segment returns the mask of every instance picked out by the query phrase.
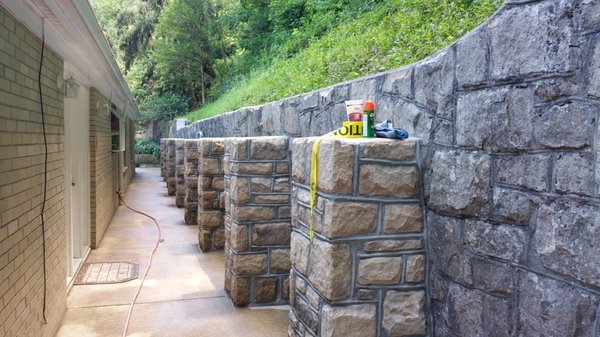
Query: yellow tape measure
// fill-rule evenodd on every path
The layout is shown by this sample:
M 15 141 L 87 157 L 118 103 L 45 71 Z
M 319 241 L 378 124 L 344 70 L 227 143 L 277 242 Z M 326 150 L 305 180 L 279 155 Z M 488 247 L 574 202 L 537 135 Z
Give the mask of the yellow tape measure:
M 311 246 L 313 242 L 314 233 L 313 226 L 313 219 L 314 207 L 316 202 L 317 192 L 317 179 L 318 181 L 317 163 L 318 149 L 321 139 L 316 139 L 313 144 L 312 151 L 311 169 L 309 181 L 310 187 L 310 197 L 309 201 L 310 207 L 309 230 L 309 235 Z
M 309 202 L 310 206 L 309 231 L 310 244 L 312 245 L 314 236 L 313 221 L 314 208 L 316 203 L 317 195 L 318 179 L 317 162 L 318 150 L 321 140 L 317 138 L 313 144 L 311 160 L 311 168 L 309 180 L 310 196 Z M 362 138 L 362 122 L 344 122 L 343 126 L 334 131 L 321 137 L 342 138 Z

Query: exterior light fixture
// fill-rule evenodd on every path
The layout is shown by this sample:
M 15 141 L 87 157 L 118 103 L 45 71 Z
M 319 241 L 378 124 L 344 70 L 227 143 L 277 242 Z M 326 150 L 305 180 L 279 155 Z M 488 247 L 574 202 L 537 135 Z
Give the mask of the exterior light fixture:
M 74 74 L 70 73 L 68 79 L 65 79 L 63 87 L 64 91 L 64 96 L 68 98 L 77 98 L 78 96 L 79 85 L 75 79 L 74 78 Z

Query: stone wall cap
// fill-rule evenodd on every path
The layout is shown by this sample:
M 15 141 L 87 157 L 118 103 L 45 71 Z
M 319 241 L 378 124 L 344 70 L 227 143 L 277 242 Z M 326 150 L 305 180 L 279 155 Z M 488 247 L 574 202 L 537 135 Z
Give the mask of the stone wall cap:
M 294 138 L 293 142 L 303 142 L 307 141 L 309 142 L 313 142 L 317 139 L 321 139 L 321 142 L 333 142 L 337 141 L 345 143 L 354 144 L 374 143 L 379 142 L 388 143 L 392 143 L 394 142 L 400 145 L 408 143 L 415 143 L 421 140 L 418 138 L 410 137 L 406 139 L 402 140 L 383 138 L 354 138 L 320 137 L 304 137 L 300 138 Z

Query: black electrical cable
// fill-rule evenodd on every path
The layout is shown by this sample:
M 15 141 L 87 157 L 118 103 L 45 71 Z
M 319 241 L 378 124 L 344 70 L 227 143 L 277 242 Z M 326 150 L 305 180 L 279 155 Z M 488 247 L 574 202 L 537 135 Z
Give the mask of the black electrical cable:
M 45 47 L 45 42 L 44 19 L 42 19 L 42 42 L 38 76 L 38 85 L 40 102 L 40 106 L 44 145 L 44 174 L 43 193 L 43 197 L 40 216 L 41 215 L 42 242 L 43 272 L 43 310 L 42 314 L 43 320 L 42 324 L 47 324 L 46 313 L 47 290 L 46 249 L 45 226 L 45 221 L 44 214 L 46 205 L 47 191 L 48 156 L 48 146 L 47 141 L 45 119 L 41 79 Z

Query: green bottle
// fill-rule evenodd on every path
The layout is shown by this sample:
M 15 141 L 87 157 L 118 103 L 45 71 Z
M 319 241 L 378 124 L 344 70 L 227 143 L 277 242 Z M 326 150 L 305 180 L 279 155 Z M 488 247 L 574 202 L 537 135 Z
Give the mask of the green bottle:
M 371 101 L 367 101 L 364 103 L 362 119 L 363 125 L 363 137 L 367 137 L 370 138 L 374 137 L 374 103 Z

